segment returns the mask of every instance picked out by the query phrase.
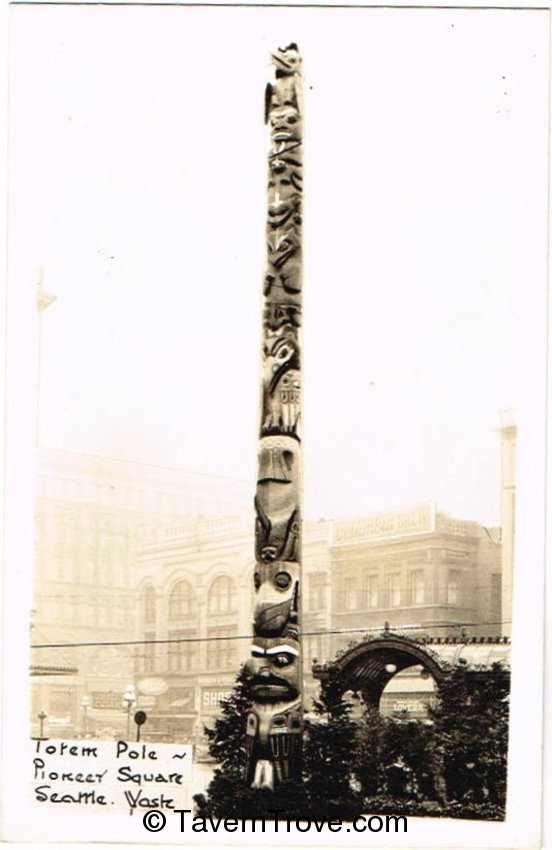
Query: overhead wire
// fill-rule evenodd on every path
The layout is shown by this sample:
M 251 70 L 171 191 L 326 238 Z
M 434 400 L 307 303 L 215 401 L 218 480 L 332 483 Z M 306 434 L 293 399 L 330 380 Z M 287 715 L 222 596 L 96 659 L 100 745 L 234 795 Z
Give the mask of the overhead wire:
M 37 644 L 31 644 L 31 649 L 45 649 L 126 646 L 160 645 L 184 643 L 205 643 L 218 641 L 239 640 L 252 640 L 256 636 L 252 634 L 235 635 L 229 634 L 222 636 L 189 637 L 98 641 L 84 641 Z M 512 622 L 508 620 L 499 620 L 486 622 L 470 621 L 453 623 L 397 626 L 395 632 L 391 626 L 387 630 L 380 627 L 358 627 L 304 631 L 300 634 L 305 637 L 314 636 L 383 633 L 388 632 L 392 634 L 411 631 L 429 631 L 433 629 L 459 629 L 471 627 L 496 626 L 508 625 Z M 471 636 L 465 635 L 468 640 Z

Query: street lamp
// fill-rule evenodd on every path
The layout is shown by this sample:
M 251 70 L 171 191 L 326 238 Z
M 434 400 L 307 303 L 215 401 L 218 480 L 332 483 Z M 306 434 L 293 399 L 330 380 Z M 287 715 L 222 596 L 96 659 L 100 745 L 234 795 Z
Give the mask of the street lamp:
M 83 737 L 86 738 L 88 730 L 87 727 L 87 713 L 89 708 L 91 704 L 88 696 L 84 695 L 81 702 L 81 705 L 83 713 Z
M 48 717 L 47 713 L 43 710 L 40 710 L 42 711 L 38 714 L 38 718 L 40 723 L 40 736 L 41 740 L 44 736 L 43 734 L 44 728 L 44 722 L 47 718 Z
M 127 740 L 130 740 L 130 716 L 131 710 L 136 701 L 136 695 L 134 685 L 128 684 L 123 695 L 122 702 L 123 711 L 126 711 L 127 715 Z

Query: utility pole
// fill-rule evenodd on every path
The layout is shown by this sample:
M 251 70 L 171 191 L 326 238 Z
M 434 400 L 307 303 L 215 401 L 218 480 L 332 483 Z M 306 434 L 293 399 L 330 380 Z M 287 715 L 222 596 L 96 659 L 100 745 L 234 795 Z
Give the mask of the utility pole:
M 301 445 L 300 424 L 301 402 L 300 345 L 302 270 L 301 212 L 302 195 L 302 138 L 301 59 L 295 43 L 273 52 L 274 80 L 266 86 L 265 119 L 270 131 L 267 230 L 267 272 L 265 277 L 263 309 L 261 415 L 258 450 L 258 477 L 256 489 L 254 637 L 250 660 L 246 663 L 246 676 L 253 703 L 246 727 L 246 780 L 255 788 L 273 788 L 290 781 L 300 782 L 303 722 L 301 646 L 300 642 L 301 504 Z

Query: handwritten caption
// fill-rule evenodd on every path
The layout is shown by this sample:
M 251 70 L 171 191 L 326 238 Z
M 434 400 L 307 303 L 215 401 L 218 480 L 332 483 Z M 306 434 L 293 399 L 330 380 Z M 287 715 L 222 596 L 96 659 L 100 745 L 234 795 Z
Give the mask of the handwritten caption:
M 82 806 L 103 811 L 113 806 L 116 810 L 127 809 L 130 814 L 148 809 L 175 810 L 189 803 L 192 775 L 192 745 L 133 743 L 122 741 L 71 741 L 43 739 L 32 741 L 32 790 L 34 801 L 41 804 L 61 804 L 67 806 Z

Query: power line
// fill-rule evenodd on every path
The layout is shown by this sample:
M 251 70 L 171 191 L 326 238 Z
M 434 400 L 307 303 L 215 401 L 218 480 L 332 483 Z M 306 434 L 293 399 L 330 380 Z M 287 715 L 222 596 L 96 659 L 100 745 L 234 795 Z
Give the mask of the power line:
M 71 661 L 66 657 L 64 653 L 58 652 L 57 657 L 61 659 L 66 665 L 71 666 Z M 34 623 L 32 627 L 35 631 L 39 632 L 44 639 L 48 639 L 43 631 L 41 627 L 37 627 Z M 32 646 L 31 644 L 31 648 L 33 648 Z
M 236 635 L 148 639 L 136 640 L 64 642 L 47 644 L 31 644 L 31 649 L 77 648 L 92 647 L 162 645 L 180 643 L 204 643 L 217 641 L 240 640 L 251 640 L 258 636 L 251 634 L 245 635 Z M 467 627 L 498 626 L 512 623 L 504 620 L 491 622 L 464 622 L 428 625 L 409 625 L 402 627 L 397 627 L 397 632 L 389 631 L 393 634 L 409 631 L 420 631 L 425 632 L 434 629 L 457 629 Z M 356 627 L 345 629 L 332 629 L 302 632 L 302 637 L 315 636 L 356 634 L 385 633 L 381 627 Z M 467 640 L 471 639 L 466 635 Z

